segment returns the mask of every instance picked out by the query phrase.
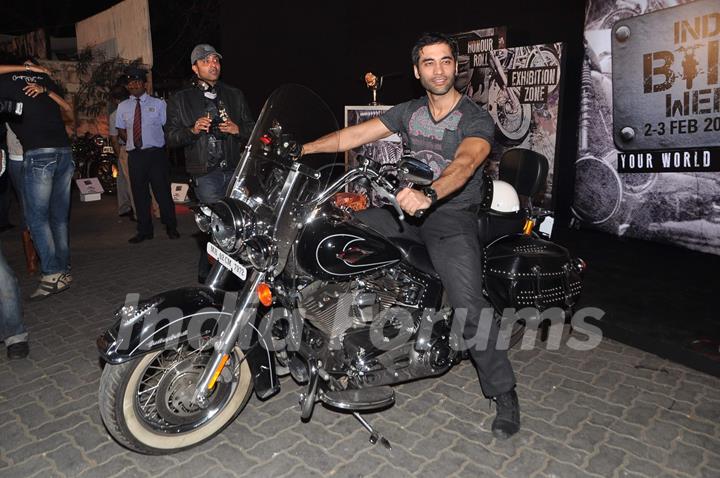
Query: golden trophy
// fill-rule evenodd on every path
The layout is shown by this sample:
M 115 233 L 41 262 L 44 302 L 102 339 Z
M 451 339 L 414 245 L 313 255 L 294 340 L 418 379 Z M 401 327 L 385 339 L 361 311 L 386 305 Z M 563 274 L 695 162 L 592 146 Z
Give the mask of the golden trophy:
M 375 106 L 380 104 L 378 101 L 378 91 L 382 86 L 382 76 L 378 78 L 378 77 L 371 72 L 367 72 L 364 77 L 366 85 L 372 92 L 372 100 L 368 105 Z

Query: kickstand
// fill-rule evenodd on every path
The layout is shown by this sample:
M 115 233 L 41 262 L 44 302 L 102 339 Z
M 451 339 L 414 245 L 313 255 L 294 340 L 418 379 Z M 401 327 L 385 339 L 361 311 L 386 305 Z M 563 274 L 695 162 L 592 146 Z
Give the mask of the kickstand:
M 389 450 L 392 449 L 390 442 L 376 431 L 358 412 L 353 412 L 353 415 L 371 435 L 369 439 L 370 443 L 375 444 L 379 441 L 384 446 Z

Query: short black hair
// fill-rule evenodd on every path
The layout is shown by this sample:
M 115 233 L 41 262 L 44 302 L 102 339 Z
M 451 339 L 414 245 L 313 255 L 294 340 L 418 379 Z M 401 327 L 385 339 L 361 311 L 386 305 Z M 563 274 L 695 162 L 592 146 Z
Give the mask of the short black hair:
M 411 53 L 412 62 L 414 66 L 419 66 L 420 50 L 426 46 L 436 44 L 447 44 L 450 48 L 455 62 L 458 62 L 458 49 L 457 42 L 447 35 L 439 32 L 425 32 L 416 42 Z

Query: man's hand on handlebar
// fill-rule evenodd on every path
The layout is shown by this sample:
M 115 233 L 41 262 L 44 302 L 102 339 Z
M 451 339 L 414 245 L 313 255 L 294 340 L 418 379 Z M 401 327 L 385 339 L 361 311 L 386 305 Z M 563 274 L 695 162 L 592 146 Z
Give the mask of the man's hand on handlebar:
M 409 188 L 403 188 L 396 196 L 398 203 L 402 209 L 410 215 L 415 215 L 417 211 L 428 209 L 432 203 L 430 198 L 429 198 L 421 191 Z

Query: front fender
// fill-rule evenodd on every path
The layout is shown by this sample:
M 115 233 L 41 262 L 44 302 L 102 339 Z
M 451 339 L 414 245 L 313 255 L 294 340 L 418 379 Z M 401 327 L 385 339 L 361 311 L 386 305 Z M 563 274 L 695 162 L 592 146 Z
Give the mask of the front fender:
M 110 364 L 120 364 L 148 353 L 164 349 L 174 349 L 182 345 L 199 346 L 201 342 L 223 330 L 233 315 L 237 302 L 237 293 L 211 289 L 207 287 L 187 287 L 164 292 L 140 302 L 137 295 L 130 295 L 124 306 L 115 313 L 116 322 L 96 340 L 101 359 Z M 249 340 L 240 341 L 252 373 L 256 392 L 262 399 L 275 393 L 279 388 L 274 363 L 274 352 L 261 345 L 258 333 L 250 330 Z

